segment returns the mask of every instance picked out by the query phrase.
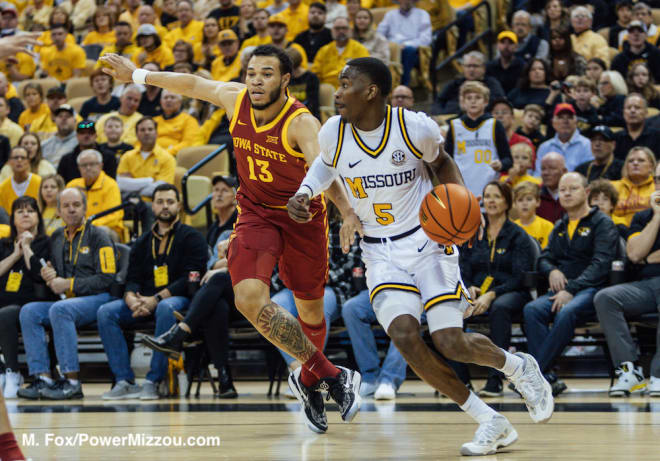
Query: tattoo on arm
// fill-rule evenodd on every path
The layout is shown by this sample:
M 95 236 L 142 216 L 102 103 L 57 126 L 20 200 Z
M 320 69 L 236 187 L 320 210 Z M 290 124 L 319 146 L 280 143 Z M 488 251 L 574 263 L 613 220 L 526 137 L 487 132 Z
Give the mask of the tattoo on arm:
M 256 323 L 257 328 L 262 334 L 267 339 L 297 359 L 304 364 L 316 352 L 316 348 L 310 340 L 305 336 L 299 323 L 290 313 L 275 303 L 272 302 L 263 306 L 257 316 Z

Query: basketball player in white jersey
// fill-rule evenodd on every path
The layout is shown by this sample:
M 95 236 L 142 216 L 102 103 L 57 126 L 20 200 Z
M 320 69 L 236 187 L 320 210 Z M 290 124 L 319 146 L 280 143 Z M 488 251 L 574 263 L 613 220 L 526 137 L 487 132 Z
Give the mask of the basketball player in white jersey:
M 419 225 L 418 212 L 422 199 L 432 188 L 427 166 L 441 183 L 464 184 L 456 165 L 443 149 L 443 139 L 436 124 L 426 115 L 388 106 L 385 101 L 391 89 L 391 75 L 386 65 L 374 58 L 358 58 L 350 61 L 340 74 L 340 85 L 334 97 L 339 115 L 328 120 L 319 133 L 321 152 L 310 168 L 298 192 L 288 203 L 289 214 L 295 221 L 305 222 L 311 218 L 308 207 L 311 198 L 321 193 L 338 177 L 344 181 L 350 200 L 363 225 L 364 235 L 361 245 L 367 270 L 367 282 L 373 307 L 379 321 L 413 370 L 425 381 L 455 402 L 480 424 L 473 441 L 462 445 L 461 453 L 468 455 L 491 454 L 517 440 L 517 433 L 507 419 L 490 408 L 463 384 L 444 360 L 427 347 L 420 335 L 420 318 L 424 309 L 435 348 L 447 358 L 500 369 L 513 383 L 524 397 L 532 419 L 536 422 L 545 422 L 551 417 L 554 406 L 550 386 L 543 377 L 534 358 L 526 354 L 513 355 L 497 347 L 484 335 L 463 332 L 463 318 L 470 313 L 466 290 L 461 280 L 456 246 L 443 247 L 429 239 Z

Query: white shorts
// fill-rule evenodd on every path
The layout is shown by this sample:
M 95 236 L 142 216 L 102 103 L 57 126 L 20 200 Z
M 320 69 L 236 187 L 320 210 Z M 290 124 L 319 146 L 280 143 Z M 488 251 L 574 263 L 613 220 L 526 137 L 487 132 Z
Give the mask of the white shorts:
M 417 232 L 395 241 L 388 240 L 382 243 L 371 243 L 361 242 L 362 256 L 366 266 L 366 279 L 371 301 L 379 322 L 386 331 L 393 319 L 402 314 L 409 314 L 420 320 L 422 312 L 426 311 L 430 331 L 453 327 L 463 328 L 463 315 L 468 305 L 469 296 L 461 278 L 458 260 L 458 249 L 454 246 L 446 248 L 430 240 L 421 228 Z M 409 296 L 396 295 L 403 292 Z

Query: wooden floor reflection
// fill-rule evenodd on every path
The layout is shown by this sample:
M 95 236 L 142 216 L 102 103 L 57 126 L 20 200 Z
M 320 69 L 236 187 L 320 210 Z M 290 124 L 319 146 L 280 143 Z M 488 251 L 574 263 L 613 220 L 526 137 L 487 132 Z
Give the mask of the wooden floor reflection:
M 352 424 L 343 424 L 334 406 L 328 409 L 329 431 L 324 435 L 314 435 L 303 426 L 297 402 L 282 397 L 270 399 L 265 398 L 266 383 L 236 383 L 241 397 L 232 401 L 214 400 L 208 387 L 199 399 L 171 399 L 154 402 L 127 401 L 107 403 L 99 398 L 108 386 L 85 385 L 85 400 L 69 402 L 9 402 L 12 422 L 25 454 L 34 460 L 107 460 L 118 461 L 141 460 L 276 460 L 291 461 L 398 460 L 404 461 L 458 459 L 460 445 L 472 438 L 477 425 L 446 399 L 434 397 L 432 389 L 418 381 L 406 381 L 395 403 L 365 400 L 361 412 Z M 485 458 L 492 460 L 660 460 L 660 399 L 637 397 L 626 399 L 609 399 L 606 394 L 607 380 L 568 380 L 569 390 L 558 399 L 555 413 L 549 424 L 533 425 L 520 399 L 510 392 L 488 401 L 511 420 L 519 434 L 519 440 L 505 452 Z M 181 442 L 216 446 L 163 446 Z M 118 437 L 131 435 L 133 446 Z M 120 446 L 97 446 L 115 442 Z

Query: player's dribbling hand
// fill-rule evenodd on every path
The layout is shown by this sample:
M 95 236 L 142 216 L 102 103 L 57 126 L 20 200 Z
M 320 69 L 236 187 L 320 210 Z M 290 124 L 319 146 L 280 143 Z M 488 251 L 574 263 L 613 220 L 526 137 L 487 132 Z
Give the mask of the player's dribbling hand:
M 355 241 L 355 235 L 356 231 L 362 238 L 364 236 L 362 225 L 360 220 L 356 213 L 351 208 L 351 210 L 344 219 L 340 231 L 340 243 L 343 253 L 347 254 Z
M 309 212 L 310 200 L 309 196 L 305 194 L 297 194 L 290 198 L 287 205 L 287 210 L 290 218 L 296 222 L 301 223 L 305 223 L 310 221 L 312 217 L 311 213 Z
M 101 56 L 100 61 L 112 67 L 110 68 L 105 67 L 101 70 L 107 74 L 112 76 L 113 78 L 121 83 L 129 83 L 133 81 L 132 76 L 137 67 L 128 59 L 122 56 L 112 53 Z

